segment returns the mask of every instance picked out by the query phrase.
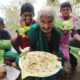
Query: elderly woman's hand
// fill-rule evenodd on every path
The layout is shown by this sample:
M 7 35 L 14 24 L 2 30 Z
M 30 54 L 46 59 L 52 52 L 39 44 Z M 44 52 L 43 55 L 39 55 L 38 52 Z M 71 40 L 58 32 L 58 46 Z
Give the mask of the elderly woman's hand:
M 19 46 L 19 48 L 21 52 L 22 53 L 26 53 L 30 51 L 31 51 L 30 47 L 25 47 L 27 48 L 21 49 Z
M 60 61 L 63 59 L 60 57 L 58 57 L 57 60 Z

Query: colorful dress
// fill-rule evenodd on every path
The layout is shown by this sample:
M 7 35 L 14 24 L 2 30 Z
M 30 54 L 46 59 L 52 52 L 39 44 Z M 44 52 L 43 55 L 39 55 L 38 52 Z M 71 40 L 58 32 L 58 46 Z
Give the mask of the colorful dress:
M 15 42 L 14 46 L 15 50 L 19 53 L 21 53 L 20 49 L 19 48 L 19 47 L 23 49 L 24 48 L 29 46 L 29 42 L 27 37 L 28 36 L 24 34 L 26 33 L 30 30 L 26 30 L 28 31 L 26 32 L 22 35 L 19 36 Z M 27 27 L 27 26 L 22 19 L 19 21 L 19 25 L 22 29 L 23 28 Z M 31 27 L 31 25 L 32 25 L 37 22 L 34 21 L 34 19 L 28 27 Z
M 65 58 L 68 59 L 69 59 L 69 49 L 67 47 L 69 41 L 71 37 L 71 30 L 67 30 L 69 31 L 61 32 L 61 35 L 63 32 L 63 35 L 61 37 L 61 44 L 60 42 L 61 49 L 63 53 Z M 74 28 L 76 27 L 76 17 L 69 16 L 71 17 L 68 19 L 73 18 Z M 60 16 L 60 20 L 61 18 L 64 22 L 64 20 L 63 16 Z

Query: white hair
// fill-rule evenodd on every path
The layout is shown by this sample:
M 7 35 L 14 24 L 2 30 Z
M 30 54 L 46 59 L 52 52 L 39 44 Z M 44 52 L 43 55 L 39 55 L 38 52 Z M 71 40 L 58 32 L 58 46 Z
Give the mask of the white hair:
M 38 12 L 37 21 L 39 22 L 42 16 L 48 16 L 53 18 L 54 20 L 55 18 L 55 12 L 53 8 L 51 7 L 44 7 Z

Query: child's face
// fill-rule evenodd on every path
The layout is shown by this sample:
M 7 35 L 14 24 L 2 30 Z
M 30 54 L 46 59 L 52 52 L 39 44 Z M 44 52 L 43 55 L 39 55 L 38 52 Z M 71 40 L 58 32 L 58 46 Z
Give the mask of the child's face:
M 3 26 L 4 25 L 0 24 L 0 32 L 3 30 Z
M 65 17 L 69 17 L 70 13 L 71 13 L 71 9 L 69 7 L 65 7 L 60 10 L 61 14 Z
M 33 17 L 33 13 L 31 12 L 26 12 L 22 14 L 21 15 L 21 16 L 23 19 L 26 25 L 27 26 L 31 25 Z

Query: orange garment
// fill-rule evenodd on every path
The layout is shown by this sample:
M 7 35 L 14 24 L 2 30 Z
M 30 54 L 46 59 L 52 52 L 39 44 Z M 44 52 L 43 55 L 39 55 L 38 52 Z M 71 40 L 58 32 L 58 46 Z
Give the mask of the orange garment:
M 30 47 L 30 42 L 26 34 L 25 34 L 21 36 L 20 36 L 19 40 L 18 44 L 19 42 L 19 46 L 22 50 L 23 49 L 26 47 Z M 24 21 L 20 21 L 19 23 L 20 27 L 24 28 L 25 26 L 28 27 L 26 26 Z M 33 20 L 30 25 L 30 26 L 36 22 Z

